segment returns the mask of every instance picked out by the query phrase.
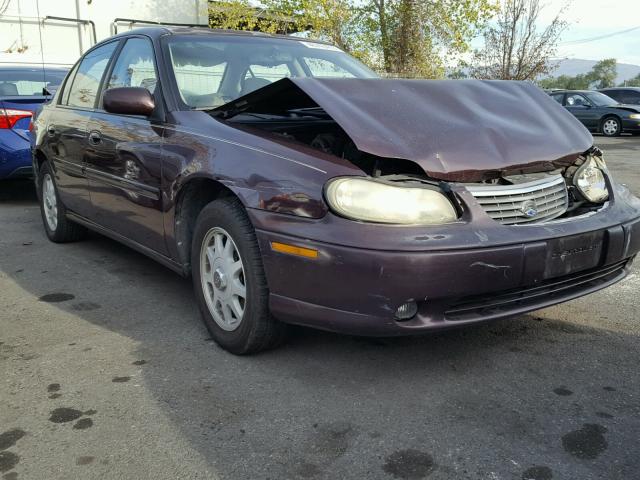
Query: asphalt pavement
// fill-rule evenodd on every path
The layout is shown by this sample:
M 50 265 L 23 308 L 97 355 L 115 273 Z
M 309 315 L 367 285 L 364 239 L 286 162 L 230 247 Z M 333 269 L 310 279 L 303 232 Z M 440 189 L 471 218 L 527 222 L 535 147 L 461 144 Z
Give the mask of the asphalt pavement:
M 344 336 L 297 328 L 285 347 L 253 357 L 235 357 L 215 346 L 200 321 L 189 282 L 136 252 L 98 235 L 76 244 L 55 245 L 45 238 L 32 185 L 27 182 L 0 183 L 0 474 L 4 480 L 48 479 L 488 479 L 588 479 L 629 480 L 640 478 L 640 315 L 640 283 L 637 272 L 612 288 L 569 303 L 513 319 L 415 338 L 373 339 Z M 640 195 L 640 137 L 610 139 L 596 137 L 614 174 Z

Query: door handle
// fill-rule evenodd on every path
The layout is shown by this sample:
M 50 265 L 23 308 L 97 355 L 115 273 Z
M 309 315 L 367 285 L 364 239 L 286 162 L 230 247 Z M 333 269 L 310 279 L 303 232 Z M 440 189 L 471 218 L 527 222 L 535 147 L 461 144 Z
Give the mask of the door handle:
M 89 135 L 89 143 L 93 145 L 97 145 L 101 143 L 102 138 L 100 133 L 96 131 L 92 131 Z
M 55 136 L 56 132 L 55 127 L 54 125 L 49 125 L 47 128 L 47 134 L 52 137 Z

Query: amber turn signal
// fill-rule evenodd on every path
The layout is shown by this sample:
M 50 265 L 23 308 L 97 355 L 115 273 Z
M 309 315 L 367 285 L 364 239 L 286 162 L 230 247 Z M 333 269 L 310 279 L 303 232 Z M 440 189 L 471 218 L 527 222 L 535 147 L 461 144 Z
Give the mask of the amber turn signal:
M 271 247 L 273 251 L 314 259 L 318 257 L 318 252 L 317 250 L 286 244 L 278 242 L 271 242 Z

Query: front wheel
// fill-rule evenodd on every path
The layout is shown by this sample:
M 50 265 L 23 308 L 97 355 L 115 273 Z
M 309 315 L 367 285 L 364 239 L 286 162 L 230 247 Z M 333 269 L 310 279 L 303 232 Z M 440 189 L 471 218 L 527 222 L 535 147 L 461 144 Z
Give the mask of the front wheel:
M 619 136 L 622 130 L 620 120 L 614 117 L 609 117 L 604 119 L 601 126 L 601 131 L 603 135 L 610 137 Z
M 235 354 L 249 354 L 275 347 L 284 339 L 286 327 L 271 316 L 268 306 L 269 293 L 263 268 L 261 256 L 254 230 L 240 202 L 234 198 L 222 198 L 207 205 L 199 214 L 194 232 L 191 257 L 193 284 L 197 300 L 204 322 L 212 337 L 223 348 Z
M 39 176 L 40 208 L 44 226 L 47 236 L 52 242 L 60 243 L 76 241 L 82 239 L 86 234 L 86 228 L 71 221 L 66 216 L 66 210 L 59 197 L 53 173 L 49 164 L 45 162 L 40 169 Z

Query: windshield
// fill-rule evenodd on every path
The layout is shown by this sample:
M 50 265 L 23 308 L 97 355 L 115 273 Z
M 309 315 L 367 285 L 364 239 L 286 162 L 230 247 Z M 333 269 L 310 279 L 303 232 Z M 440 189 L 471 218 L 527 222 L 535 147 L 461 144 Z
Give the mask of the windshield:
M 229 102 L 280 79 L 288 77 L 323 77 L 370 78 L 378 76 L 362 64 L 336 47 L 321 43 L 273 38 L 223 35 L 209 38 L 194 36 L 168 37 L 165 44 L 181 100 L 188 107 L 198 109 L 211 109 Z
M 605 94 L 598 92 L 590 92 L 585 94 L 590 101 L 596 106 L 614 106 L 620 103 Z
M 56 87 L 61 84 L 67 72 L 62 69 L 45 69 L 34 67 L 35 68 L 13 69 L 0 69 L 0 96 L 42 96 L 44 87 Z

